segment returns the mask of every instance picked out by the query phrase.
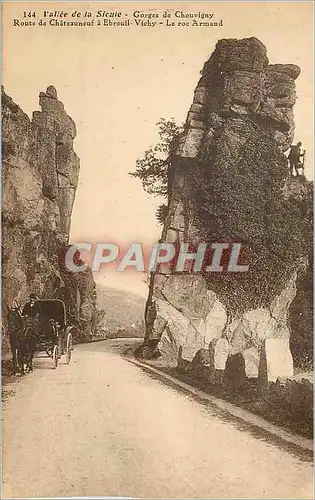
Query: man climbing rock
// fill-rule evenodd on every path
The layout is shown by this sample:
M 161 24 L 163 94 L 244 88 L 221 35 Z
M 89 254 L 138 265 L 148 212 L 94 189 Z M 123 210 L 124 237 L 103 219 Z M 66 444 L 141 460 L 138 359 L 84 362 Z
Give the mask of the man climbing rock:
M 293 168 L 295 169 L 296 175 L 296 176 L 300 176 L 298 169 L 300 168 L 304 169 L 304 162 L 305 161 L 301 162 L 301 158 L 304 158 L 305 154 L 305 150 L 302 154 L 301 149 L 302 144 L 300 140 L 296 145 L 292 145 L 290 149 L 290 154 L 289 152 L 288 158 L 290 165 L 290 173 L 292 177 L 293 175 Z

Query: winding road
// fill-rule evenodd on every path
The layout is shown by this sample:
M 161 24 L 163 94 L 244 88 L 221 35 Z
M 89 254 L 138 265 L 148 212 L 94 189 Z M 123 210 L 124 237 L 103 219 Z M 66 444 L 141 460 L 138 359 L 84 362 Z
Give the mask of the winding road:
M 36 360 L 34 373 L 6 385 L 3 409 L 3 481 L 2 498 L 68 496 L 110 496 L 150 498 L 312 498 L 312 465 L 309 458 L 298 455 L 265 436 L 260 436 L 230 417 L 159 380 L 121 356 L 111 340 L 76 346 L 72 363 L 68 366 L 61 362 L 57 370 L 52 370 L 50 360 Z

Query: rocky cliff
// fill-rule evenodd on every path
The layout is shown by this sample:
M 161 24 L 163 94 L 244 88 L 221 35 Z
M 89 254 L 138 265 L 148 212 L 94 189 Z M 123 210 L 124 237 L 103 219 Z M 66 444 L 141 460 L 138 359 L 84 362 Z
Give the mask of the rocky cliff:
M 184 242 L 195 245 L 204 241 L 242 244 L 249 269 L 247 273 L 228 273 L 225 266 L 222 273 L 175 273 L 164 265 L 152 277 L 146 311 L 146 338 L 141 354 L 146 357 L 164 356 L 170 365 L 176 365 L 178 360 L 192 361 L 202 354 L 206 364 L 210 363 L 214 370 L 225 370 L 235 356 L 243 360 L 248 377 L 262 376 L 274 381 L 277 376 L 293 375 L 293 368 L 290 341 L 291 328 L 289 310 L 296 293 L 297 273 L 304 273 L 307 266 L 307 221 L 307 197 L 310 187 L 304 176 L 290 178 L 285 153 L 292 142 L 294 134 L 293 107 L 296 99 L 295 80 L 301 71 L 297 66 L 289 64 L 269 64 L 265 46 L 255 38 L 241 40 L 225 39 L 219 41 L 213 53 L 204 66 L 187 119 L 183 135 L 174 139 L 169 177 L 169 194 L 168 211 L 161 240 L 178 244 Z
M 32 291 L 42 298 L 60 298 L 65 300 L 69 316 L 69 322 L 76 324 L 79 336 L 86 339 L 92 333 L 95 321 L 96 307 L 96 298 L 95 285 L 92 274 L 89 269 L 84 273 L 72 274 L 64 268 L 64 255 L 68 245 L 72 209 L 78 181 L 80 162 L 73 148 L 73 142 L 76 136 L 76 127 L 74 122 L 66 112 L 63 103 L 58 100 L 56 89 L 52 85 L 39 95 L 40 111 L 35 111 L 31 120 L 13 100 L 2 90 L 3 178 L 3 202 L 2 213 L 3 247 L 2 251 L 4 296 L 3 311 L 5 320 L 6 310 L 16 301 L 23 304 Z

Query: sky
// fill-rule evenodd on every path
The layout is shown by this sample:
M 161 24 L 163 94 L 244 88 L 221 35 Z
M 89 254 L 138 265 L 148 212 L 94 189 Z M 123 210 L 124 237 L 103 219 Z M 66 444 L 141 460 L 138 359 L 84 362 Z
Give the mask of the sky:
M 38 94 L 50 85 L 55 86 L 68 114 L 75 120 L 77 131 L 74 147 L 81 161 L 80 177 L 72 217 L 70 241 L 113 242 L 125 247 L 132 242 L 141 242 L 148 247 L 159 239 L 161 229 L 155 219 L 155 212 L 162 200 L 147 195 L 143 190 L 140 181 L 127 175 L 135 169 L 136 159 L 158 140 L 156 124 L 161 117 L 168 118 L 174 117 L 178 123 L 184 122 L 204 63 L 210 56 L 219 38 L 242 38 L 256 36 L 266 45 L 270 63 L 292 63 L 301 66 L 301 74 L 296 83 L 298 99 L 295 106 L 296 140 L 301 140 L 307 151 L 306 175 L 312 179 L 313 148 L 313 8 L 311 2 L 252 2 L 248 3 L 210 2 L 167 3 L 169 11 L 199 12 L 212 12 L 218 20 L 223 19 L 224 26 L 220 28 L 198 27 L 132 27 L 126 28 L 12 27 L 13 18 L 22 18 L 23 11 L 35 11 L 39 19 L 43 10 L 120 10 L 130 15 L 136 10 L 163 15 L 167 4 L 122 2 L 42 3 L 4 2 L 3 7 L 3 83 L 6 91 L 29 116 L 38 108 Z M 143 275 L 135 272 L 117 273 L 104 268 L 95 275 L 95 280 L 108 286 L 129 290 L 146 297 L 147 289 Z

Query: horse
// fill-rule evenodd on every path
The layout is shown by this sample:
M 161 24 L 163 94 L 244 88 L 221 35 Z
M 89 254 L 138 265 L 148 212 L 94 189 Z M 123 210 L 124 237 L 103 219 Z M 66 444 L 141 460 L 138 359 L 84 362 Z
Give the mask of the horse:
M 13 374 L 16 374 L 18 370 L 19 365 L 21 376 L 25 374 L 24 364 L 30 373 L 33 369 L 32 365 L 36 347 L 37 338 L 35 321 L 31 318 L 24 318 L 21 312 L 20 306 L 16 305 L 15 307 L 9 308 L 8 317 L 7 315 L 9 340 L 12 353 L 13 367 Z

